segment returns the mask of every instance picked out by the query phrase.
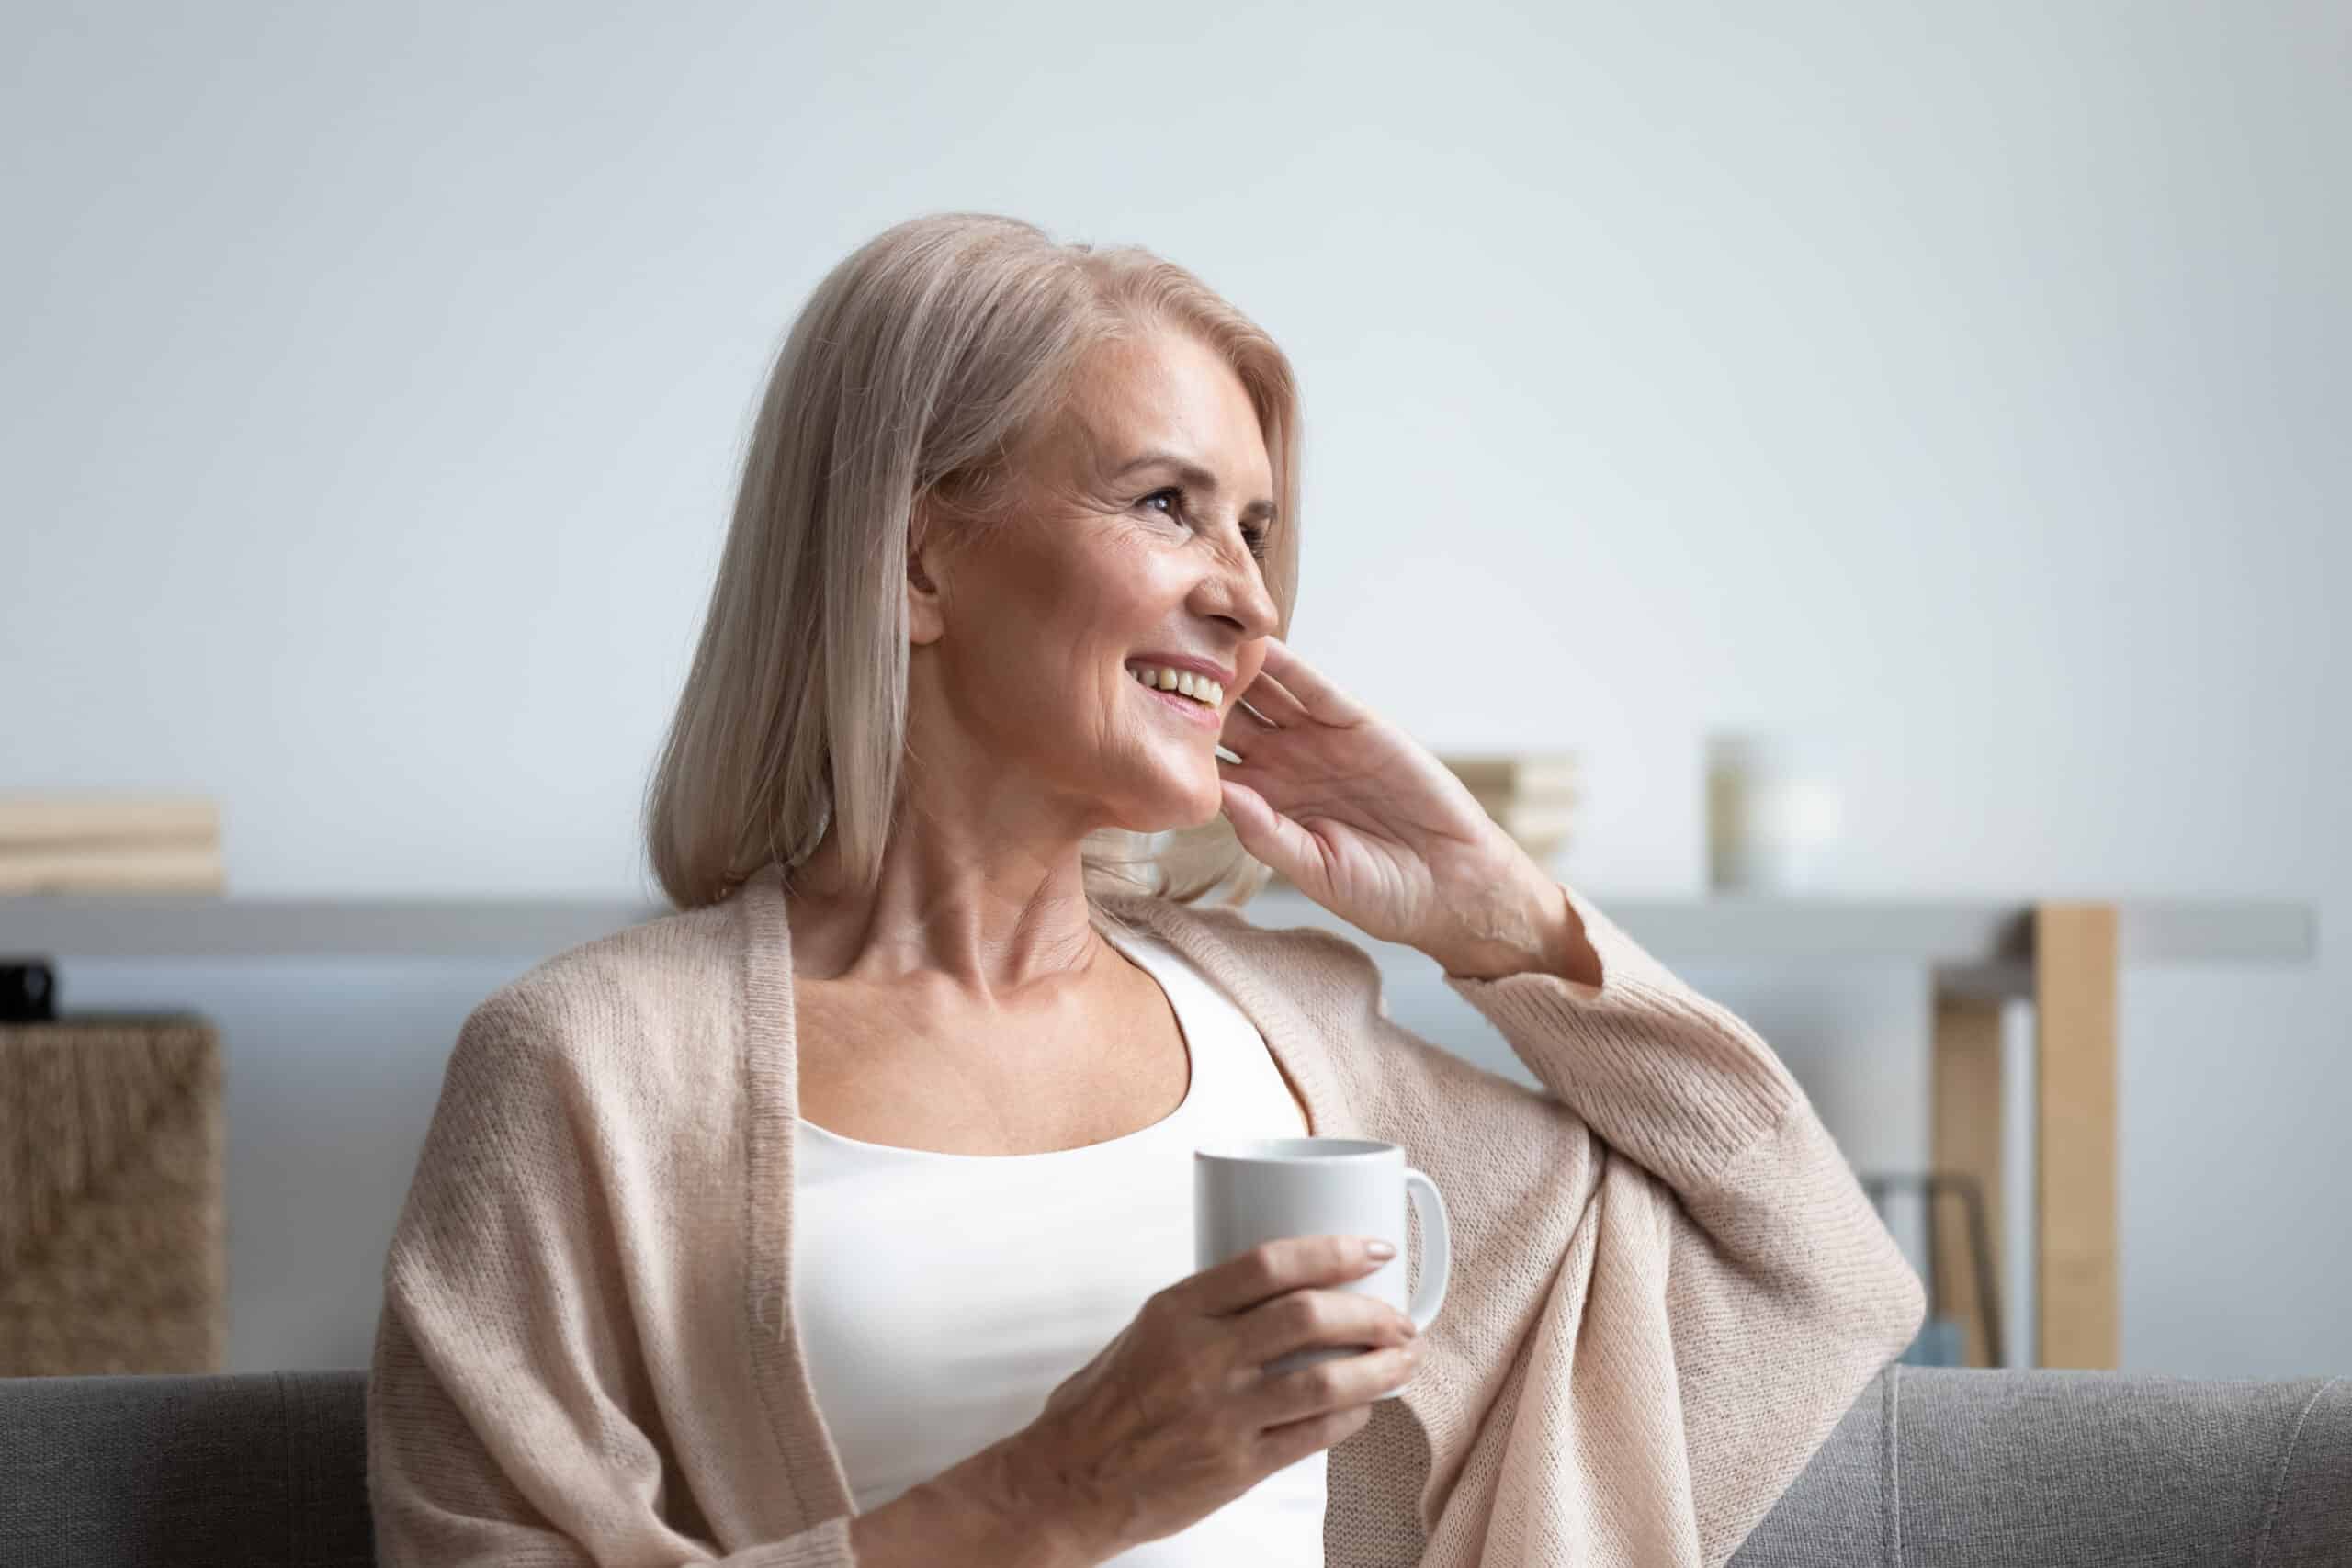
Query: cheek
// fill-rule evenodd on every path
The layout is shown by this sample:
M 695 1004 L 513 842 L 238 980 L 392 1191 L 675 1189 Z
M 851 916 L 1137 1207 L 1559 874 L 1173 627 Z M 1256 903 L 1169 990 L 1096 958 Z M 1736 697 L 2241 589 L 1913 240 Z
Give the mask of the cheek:
M 988 603 L 970 606 L 978 643 L 995 670 L 987 683 L 992 690 L 1008 681 L 1032 704 L 1057 688 L 1078 705 L 1118 711 L 1133 681 L 1124 670 L 1126 654 L 1162 642 L 1172 606 L 1181 605 L 1185 587 L 1169 570 L 1170 563 L 1111 520 L 1074 519 L 1038 530 L 991 561 L 985 584 L 974 583 Z
M 1130 551 L 1105 549 L 1066 563 L 1039 598 L 1038 614 L 1050 616 L 1073 641 L 1085 640 L 1098 653 L 1107 652 L 1114 660 L 1139 647 L 1153 645 L 1170 621 L 1170 606 L 1182 603 L 1182 585 L 1166 580 L 1161 565 Z
M 1054 644 L 1066 644 L 1069 637 L 1069 621 L 1086 593 L 1086 583 L 1071 572 L 1071 562 L 1063 554 L 1047 549 L 1007 547 L 989 562 L 986 571 L 970 573 L 960 585 L 963 602 L 957 606 L 966 646 L 982 648 L 992 660 L 1033 660 L 1049 654 Z

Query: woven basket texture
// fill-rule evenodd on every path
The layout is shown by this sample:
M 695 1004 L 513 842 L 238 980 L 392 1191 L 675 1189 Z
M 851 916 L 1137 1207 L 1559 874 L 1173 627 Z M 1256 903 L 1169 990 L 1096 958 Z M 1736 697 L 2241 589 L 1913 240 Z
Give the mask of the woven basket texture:
M 0 1377 L 220 1371 L 226 1353 L 223 1071 L 216 1028 L 195 1015 L 89 1015 L 0 1026 Z

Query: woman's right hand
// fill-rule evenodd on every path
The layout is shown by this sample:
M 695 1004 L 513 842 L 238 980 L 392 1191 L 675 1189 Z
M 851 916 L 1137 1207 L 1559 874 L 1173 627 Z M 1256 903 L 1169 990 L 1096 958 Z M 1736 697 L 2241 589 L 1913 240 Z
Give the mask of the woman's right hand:
M 1351 1436 L 1368 1423 L 1374 1403 L 1408 1381 L 1419 1363 L 1420 1347 L 1410 1318 L 1371 1294 L 1321 1287 L 1362 1278 L 1378 1265 L 1363 1236 L 1314 1235 L 1267 1242 L 1159 1291 L 1103 1351 L 1054 1389 L 1037 1420 L 1005 1440 L 1002 1460 L 1035 1508 L 1075 1529 L 1104 1557 L 1182 1529 L 1236 1498 L 1272 1473 Z M 1359 1345 L 1372 1348 L 1268 1376 L 1266 1364 L 1295 1349 Z

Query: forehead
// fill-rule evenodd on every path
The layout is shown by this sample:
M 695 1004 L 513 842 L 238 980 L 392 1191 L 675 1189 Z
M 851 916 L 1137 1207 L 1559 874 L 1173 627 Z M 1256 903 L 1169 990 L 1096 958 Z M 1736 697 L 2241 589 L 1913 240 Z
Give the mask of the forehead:
M 1066 412 L 1068 427 L 1097 461 L 1122 462 L 1146 451 L 1163 451 L 1208 466 L 1225 482 L 1263 492 L 1271 483 L 1270 468 L 1257 413 L 1239 375 L 1214 350 L 1185 333 L 1158 330 L 1096 344 L 1080 361 Z

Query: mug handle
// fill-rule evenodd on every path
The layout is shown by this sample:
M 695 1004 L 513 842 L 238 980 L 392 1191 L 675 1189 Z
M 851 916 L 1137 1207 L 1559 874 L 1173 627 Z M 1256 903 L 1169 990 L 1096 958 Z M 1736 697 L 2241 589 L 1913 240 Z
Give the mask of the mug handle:
M 1439 1312 L 1447 1291 L 1450 1270 L 1450 1230 L 1446 1206 L 1437 1185 L 1422 1171 L 1409 1168 L 1405 1173 L 1407 1193 L 1421 1221 L 1420 1279 L 1408 1313 L 1418 1328 L 1426 1331 Z

